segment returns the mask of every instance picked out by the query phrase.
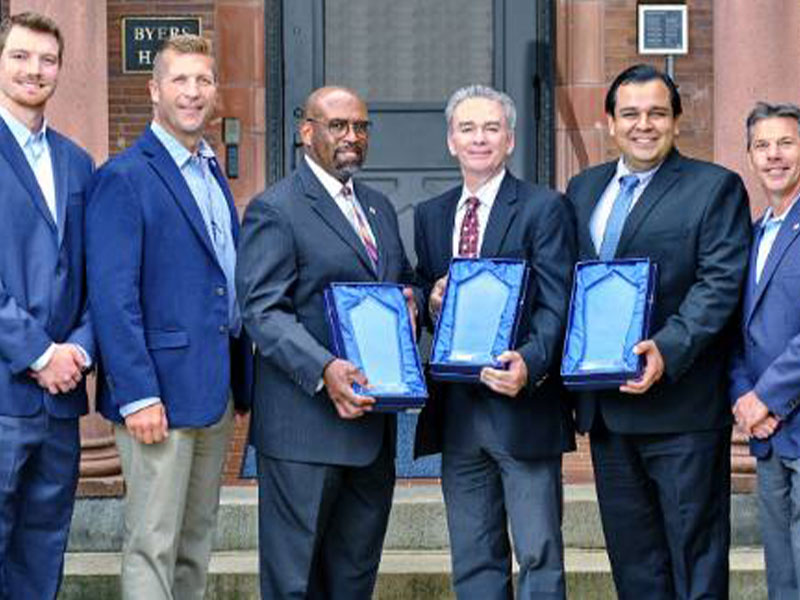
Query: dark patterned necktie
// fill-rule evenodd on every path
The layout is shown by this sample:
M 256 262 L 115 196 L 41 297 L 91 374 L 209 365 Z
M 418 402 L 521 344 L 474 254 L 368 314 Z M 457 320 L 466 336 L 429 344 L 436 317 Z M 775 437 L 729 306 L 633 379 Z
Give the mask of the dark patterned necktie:
M 476 197 L 467 198 L 467 209 L 461 225 L 458 252 L 459 256 L 469 258 L 474 258 L 478 256 L 479 222 L 477 212 L 480 201 Z

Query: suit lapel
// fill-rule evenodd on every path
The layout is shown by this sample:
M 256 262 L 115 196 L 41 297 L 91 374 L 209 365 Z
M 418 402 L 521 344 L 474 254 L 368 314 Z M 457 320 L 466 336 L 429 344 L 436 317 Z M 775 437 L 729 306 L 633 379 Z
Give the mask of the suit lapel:
M 47 136 L 48 143 L 50 148 L 55 187 L 58 235 L 59 245 L 63 242 L 64 234 L 66 227 L 66 208 L 68 201 L 69 154 L 66 152 L 64 147 L 50 129 L 48 129 Z
M 595 259 L 599 258 L 592 239 L 590 225 L 591 219 L 597 205 L 616 170 L 617 163 L 615 161 L 605 164 L 599 171 L 592 181 L 588 183 L 588 192 L 586 196 L 588 201 L 576 204 L 578 228 L 578 237 L 579 244 L 582 249 L 581 255 Z
M 769 284 L 779 264 L 789 248 L 800 234 L 800 202 L 796 201 L 790 210 L 781 226 L 765 262 L 759 281 L 756 287 L 750 311 L 748 315 L 749 320 L 763 295 L 764 291 Z M 754 246 L 753 253 L 757 255 L 758 247 Z
M 225 197 L 231 217 L 231 223 L 234 246 L 238 246 L 239 224 L 239 220 L 233 196 L 228 183 L 222 172 L 216 159 L 209 160 L 210 169 Z
M 303 159 L 298 171 L 305 193 L 312 201 L 312 208 L 320 217 L 356 254 L 363 265 L 372 273 L 376 275 L 373 265 L 360 238 L 348 220 L 308 166 Z
M 625 222 L 615 256 L 623 256 L 624 251 L 648 215 L 666 193 L 678 180 L 680 176 L 680 155 L 674 149 L 655 174 L 645 190 L 632 209 Z
M 496 257 L 500 251 L 504 237 L 513 218 L 517 211 L 516 203 L 517 199 L 517 181 L 510 173 L 506 173 L 492 206 L 484 234 L 479 254 L 482 257 Z
M 0 120 L 0 152 L 8 162 L 22 184 L 31 196 L 34 205 L 51 228 L 54 234 L 58 235 L 57 227 L 33 172 L 22 150 L 11 132 L 1 118 Z
M 170 191 L 173 199 L 189 222 L 196 235 L 216 262 L 217 258 L 200 210 L 186 182 L 172 157 L 148 127 L 142 139 L 142 149 L 151 167 L 164 182 Z

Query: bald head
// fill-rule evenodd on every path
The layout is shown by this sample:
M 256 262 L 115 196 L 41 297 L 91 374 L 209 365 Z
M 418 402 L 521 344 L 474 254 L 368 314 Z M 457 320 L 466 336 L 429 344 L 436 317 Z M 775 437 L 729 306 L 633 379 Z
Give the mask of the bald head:
M 327 172 L 343 183 L 350 179 L 362 166 L 368 149 L 368 128 L 369 124 L 366 104 L 356 92 L 348 88 L 337 86 L 327 86 L 318 89 L 311 93 L 305 103 L 304 117 L 299 126 L 299 130 L 306 155 Z

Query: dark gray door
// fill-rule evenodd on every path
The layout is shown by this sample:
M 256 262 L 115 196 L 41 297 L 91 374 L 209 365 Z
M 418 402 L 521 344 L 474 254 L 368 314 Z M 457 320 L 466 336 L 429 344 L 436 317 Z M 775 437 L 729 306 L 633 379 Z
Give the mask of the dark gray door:
M 272 86 L 271 132 L 283 127 L 283 147 L 271 146 L 270 173 L 293 171 L 301 156 L 296 129 L 304 100 L 312 90 L 328 83 L 355 88 L 367 102 L 373 126 L 367 163 L 359 178 L 387 194 L 397 209 L 403 240 L 413 262 L 413 205 L 460 183 L 460 174 L 446 147 L 446 125 L 443 113 L 447 98 L 457 88 L 470 83 L 489 84 L 512 95 L 518 107 L 517 144 L 509 166 L 517 176 L 534 181 L 550 182 L 552 122 L 547 107 L 552 105 L 552 77 L 552 0 L 282 0 L 273 0 L 268 13 L 267 31 L 277 26 L 268 19 L 280 17 L 281 33 L 268 39 L 268 50 L 282 49 L 283 63 L 271 62 L 271 78 L 283 80 L 282 96 L 278 98 Z M 398 445 L 398 474 L 402 476 L 438 476 L 438 463 L 410 461 L 414 418 L 401 417 Z M 281 125 L 275 119 L 282 113 Z

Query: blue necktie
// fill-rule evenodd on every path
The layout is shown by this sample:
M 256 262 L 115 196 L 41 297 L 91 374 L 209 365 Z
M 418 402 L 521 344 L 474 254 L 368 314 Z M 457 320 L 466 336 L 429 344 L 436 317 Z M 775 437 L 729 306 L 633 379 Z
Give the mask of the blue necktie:
M 605 230 L 599 252 L 599 256 L 600 260 L 610 260 L 614 258 L 624 224 L 628 214 L 633 197 L 635 188 L 639 183 L 639 178 L 635 175 L 630 174 L 620 177 L 620 188 L 607 221 Z

